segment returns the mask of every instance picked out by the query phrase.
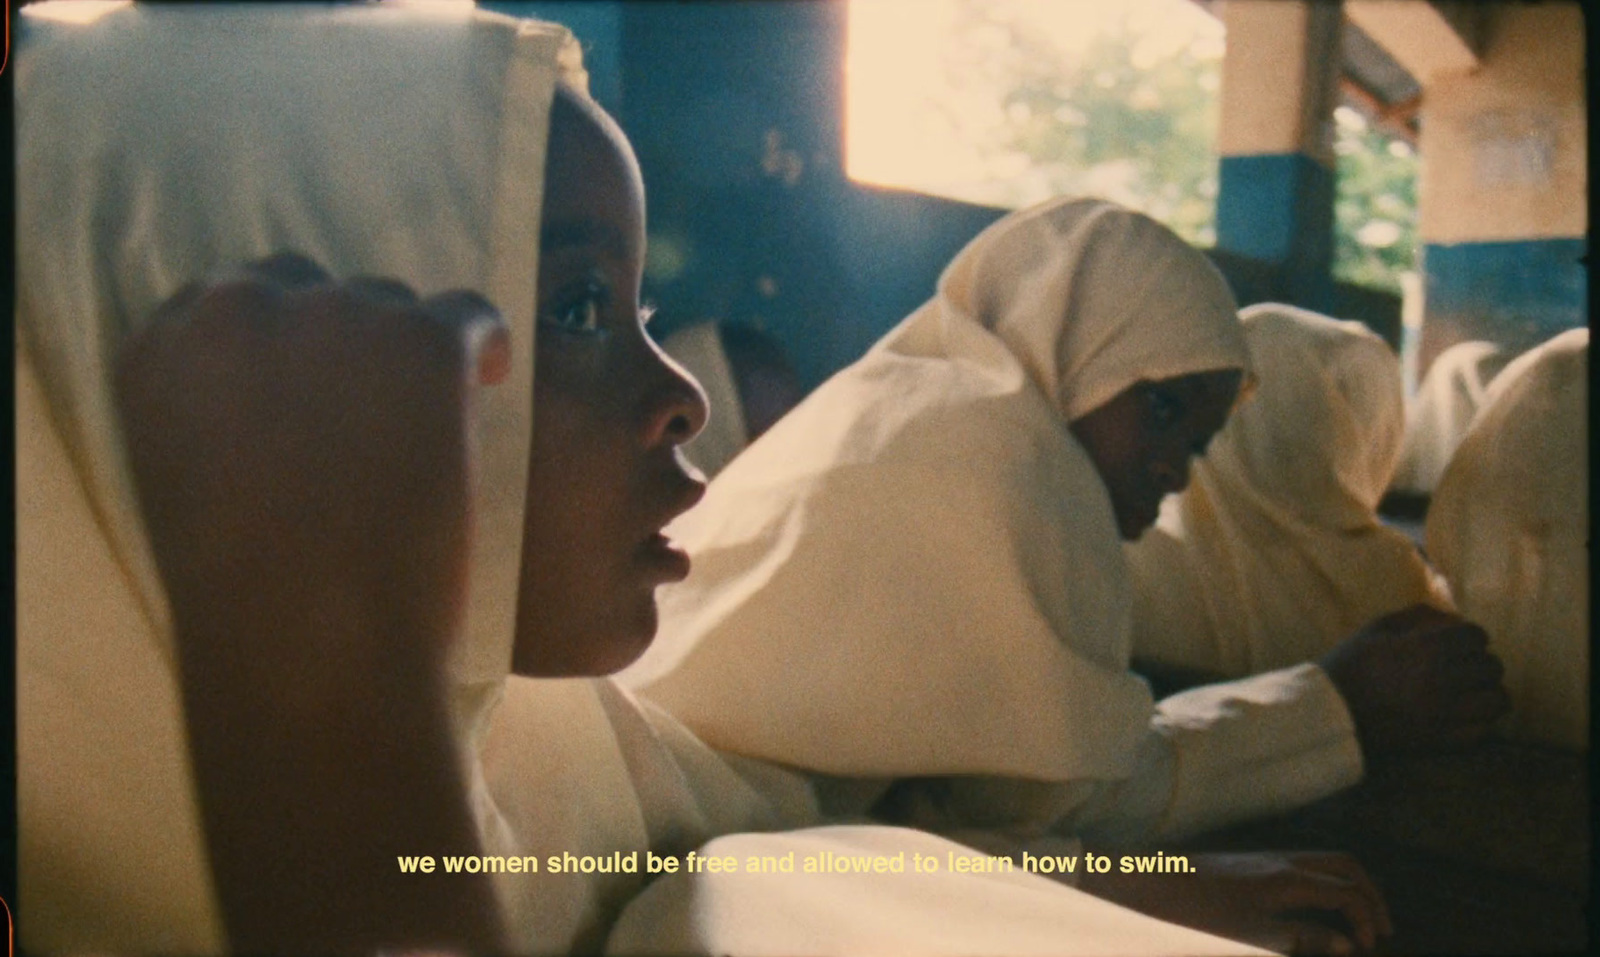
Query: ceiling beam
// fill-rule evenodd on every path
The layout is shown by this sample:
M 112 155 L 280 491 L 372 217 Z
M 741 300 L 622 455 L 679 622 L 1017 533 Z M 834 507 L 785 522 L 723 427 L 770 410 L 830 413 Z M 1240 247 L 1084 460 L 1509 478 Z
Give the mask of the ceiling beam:
M 1346 0 L 1344 7 L 1347 18 L 1382 47 L 1424 86 L 1437 74 L 1470 72 L 1479 66 L 1487 29 L 1486 10 L 1481 6 L 1414 0 Z

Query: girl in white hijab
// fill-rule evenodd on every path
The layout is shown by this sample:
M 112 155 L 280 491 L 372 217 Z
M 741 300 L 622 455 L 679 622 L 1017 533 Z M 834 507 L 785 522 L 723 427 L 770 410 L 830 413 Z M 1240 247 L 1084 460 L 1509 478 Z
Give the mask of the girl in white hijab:
M 896 778 L 950 775 L 982 805 L 985 824 L 1041 814 L 1080 833 L 1101 824 L 1117 835 L 1181 834 L 1320 797 L 1360 778 L 1360 753 L 1339 695 L 1315 668 L 1281 674 L 1157 715 L 1145 684 L 1128 671 L 1131 595 L 1119 541 L 1143 531 L 1230 409 L 1250 362 L 1227 285 L 1206 259 L 1153 220 L 1099 201 L 1056 201 L 1010 216 L 986 230 L 946 269 L 936 297 L 783 420 L 721 475 L 702 504 L 671 530 L 696 557 L 689 580 L 662 593 L 663 630 L 655 648 L 625 676 L 716 747 L 854 781 L 839 809 L 865 811 Z M 1056 787 L 986 789 L 980 781 L 1052 782 Z M 1223 744 L 1235 724 L 1250 728 Z
M 522 951 L 591 947 L 637 878 L 500 874 L 497 904 L 484 877 L 401 875 L 396 857 L 478 853 L 520 856 L 691 846 L 717 832 L 808 819 L 808 794 L 781 774 L 722 762 L 675 724 L 607 683 L 506 683 L 517 635 L 519 669 L 536 674 L 601 673 L 630 658 L 654 630 L 653 588 L 684 566 L 657 529 L 699 494 L 672 456 L 704 416 L 698 393 L 642 337 L 629 261 L 595 250 L 596 236 L 643 251 L 636 169 L 609 120 L 558 81 L 583 82 L 564 29 L 457 9 L 123 7 L 91 23 L 54 21 L 46 3 L 32 8 L 18 64 L 20 294 L 17 319 L 20 878 L 28 948 L 191 953 L 440 943 Z M 422 290 L 482 289 L 504 310 L 504 325 L 476 295 L 416 297 L 388 280 L 331 285 L 310 260 L 268 254 L 299 249 L 344 276 L 403 276 Z M 464 352 L 482 351 L 487 389 L 471 396 L 473 435 L 461 443 Z M 177 297 L 155 327 L 146 320 L 183 283 L 253 259 L 235 281 Z M 534 317 L 543 343 L 537 405 L 556 421 L 531 457 Z M 575 502 L 568 466 L 629 476 Z M 130 478 L 110 377 L 122 353 L 121 401 L 144 508 Z M 563 550 L 579 521 L 589 563 L 522 561 Z M 459 626 L 465 636 L 450 649 L 449 708 L 438 675 L 439 638 Z M 378 646 L 345 616 L 391 611 Z M 546 140 L 566 143 L 548 174 L 566 185 L 544 202 Z M 620 617 L 575 623 L 554 612 L 620 608 Z M 339 502 L 309 529 L 295 503 Z M 457 601 L 429 605 L 443 575 Z M 602 636 L 574 649 L 571 634 Z
M 1461 610 L 1483 624 L 1504 665 L 1513 708 L 1507 729 L 1518 738 L 1586 750 L 1590 723 L 1589 655 L 1591 637 L 1589 619 L 1588 329 L 1569 330 L 1514 360 L 1492 381 L 1483 407 L 1444 472 L 1429 508 L 1426 529 L 1427 551 L 1445 575 Z
M 1511 358 L 1497 346 L 1486 341 L 1467 341 L 1452 346 L 1435 357 L 1415 395 L 1407 399 L 1405 434 L 1392 483 L 1396 490 L 1414 493 L 1431 494 L 1485 399 L 1485 394 L 1493 378 Z
M 1166 502 L 1156 526 L 1125 550 L 1134 584 L 1134 658 L 1226 677 L 1242 676 L 1316 659 L 1372 619 L 1423 602 L 1449 607 L 1411 540 L 1377 520 L 1376 506 L 1388 486 L 1402 434 L 1402 387 L 1398 359 L 1383 341 L 1356 322 L 1340 322 L 1291 306 L 1262 303 L 1240 313 L 1260 387 L 1217 436 L 1205 458 L 1195 464 L 1189 488 Z
M 548 109 L 568 39 L 563 30 L 472 14 L 425 16 L 401 9 L 121 7 L 89 23 L 50 20 L 73 5 L 30 7 L 18 54 L 18 687 L 20 883 L 28 948 L 196 953 L 222 951 L 227 934 L 209 866 L 180 698 L 180 646 L 126 463 L 111 382 L 113 360 L 161 302 L 189 281 L 286 248 L 301 250 L 344 275 L 403 275 L 426 291 L 481 289 L 512 316 L 511 337 L 522 346 L 502 384 L 481 396 L 482 493 L 473 504 L 481 528 L 465 629 L 451 666 L 464 690 L 456 722 L 465 737 L 476 736 L 508 660 L 522 496 L 493 493 L 526 488 L 537 233 Z M 325 872 L 283 873 L 264 858 L 256 877 L 325 889 Z M 485 916 L 482 896 L 454 888 L 467 923 Z M 461 801 L 459 789 L 419 780 L 419 793 L 440 795 L 444 810 Z M 427 738 L 418 753 L 448 754 L 448 741 Z M 316 943 L 346 947 L 341 928 Z M 334 656 L 316 671 L 341 680 Z
M 1104 841 L 1169 838 L 1315 799 L 1358 780 L 1362 761 L 1349 715 L 1328 676 L 1312 665 L 1192 693 L 1155 708 L 1146 685 L 1128 671 L 1131 593 L 1118 539 L 1138 536 L 1229 412 L 1249 372 L 1249 356 L 1228 287 L 1204 257 L 1149 218 L 1097 201 L 1061 200 L 1008 216 L 976 238 L 943 273 L 937 295 L 853 365 L 816 391 L 720 474 L 702 504 L 669 529 L 695 556 L 690 578 L 662 593 L 662 636 L 625 678 L 719 749 L 792 765 L 817 775 L 827 811 L 847 817 L 873 810 L 1013 851 L 1056 830 Z

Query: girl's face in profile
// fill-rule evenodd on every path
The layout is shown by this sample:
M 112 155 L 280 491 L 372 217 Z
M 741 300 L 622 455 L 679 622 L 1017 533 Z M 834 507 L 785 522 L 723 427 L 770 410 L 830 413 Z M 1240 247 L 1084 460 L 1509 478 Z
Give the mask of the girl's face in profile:
M 1161 499 L 1188 486 L 1190 459 L 1203 455 L 1209 442 L 1221 428 L 1236 401 L 1243 377 L 1238 370 L 1217 370 L 1153 382 L 1140 380 L 1105 404 L 1071 423 L 1069 428 L 1089 454 L 1107 488 L 1122 539 L 1131 541 L 1140 537 L 1157 519 Z
M 696 382 L 664 356 L 647 335 L 639 299 L 645 241 L 643 190 L 638 167 L 625 138 L 597 108 L 562 90 L 553 106 L 546 172 L 539 270 L 534 425 L 514 670 L 528 676 L 601 675 L 621 669 L 645 651 L 656 630 L 655 588 L 687 576 L 689 559 L 659 532 L 701 497 L 705 484 L 686 469 L 677 449 L 702 429 L 708 411 Z

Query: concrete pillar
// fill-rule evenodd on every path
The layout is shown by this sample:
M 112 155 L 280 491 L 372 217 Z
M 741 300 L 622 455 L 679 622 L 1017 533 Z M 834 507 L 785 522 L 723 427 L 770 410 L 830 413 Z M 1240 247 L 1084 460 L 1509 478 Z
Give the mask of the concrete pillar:
M 1478 67 L 1470 71 L 1442 70 L 1423 77 L 1419 230 L 1422 246 L 1425 299 L 1420 365 L 1423 370 L 1440 351 L 1464 339 L 1487 339 L 1517 352 L 1587 321 L 1586 272 L 1580 261 L 1587 247 L 1587 135 L 1584 78 L 1584 18 L 1577 3 L 1495 4 Z
M 1271 265 L 1279 271 L 1281 296 L 1306 307 L 1326 309 L 1331 296 L 1335 163 L 1331 141 L 1330 120 L 1336 92 L 1341 11 L 1340 4 L 1294 0 L 1225 0 L 1221 7 L 1228 42 L 1223 65 L 1218 151 L 1221 156 L 1216 219 L 1217 250 Z

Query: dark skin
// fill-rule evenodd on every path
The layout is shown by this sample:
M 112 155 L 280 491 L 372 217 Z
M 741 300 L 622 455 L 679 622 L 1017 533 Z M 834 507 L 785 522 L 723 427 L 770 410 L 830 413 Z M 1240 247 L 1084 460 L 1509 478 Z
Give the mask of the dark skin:
M 304 258 L 285 255 L 251 265 L 232 280 L 187 288 L 171 299 L 118 356 L 116 390 L 131 465 L 153 550 L 172 606 L 184 707 L 212 870 L 231 949 L 246 953 L 369 953 L 381 949 L 507 950 L 489 877 L 466 873 L 431 879 L 398 873 L 397 855 L 480 854 L 450 725 L 445 652 L 462 624 L 471 526 L 469 429 L 473 392 L 506 376 L 511 352 L 504 324 L 483 297 L 459 292 L 422 300 L 395 280 L 335 280 Z M 609 121 L 563 89 L 552 112 L 544 230 L 547 241 L 541 249 L 535 423 L 514 665 L 529 675 L 599 674 L 632 660 L 654 634 L 654 587 L 687 574 L 687 562 L 657 533 L 704 490 L 680 463 L 676 447 L 697 433 L 707 413 L 697 385 L 661 355 L 644 331 L 636 297 L 643 250 L 642 194 L 631 152 Z M 606 296 L 571 292 L 608 284 Z
M 1212 437 L 1221 429 L 1237 398 L 1243 377 L 1238 370 L 1215 370 L 1155 382 L 1141 381 L 1127 388 L 1105 404 L 1070 423 L 1070 430 L 1089 454 L 1106 485 L 1120 533 L 1125 540 L 1135 540 L 1155 522 L 1161 499 L 1188 486 L 1190 460 L 1203 454 Z
M 655 587 L 686 576 L 689 560 L 658 535 L 661 527 L 701 498 L 705 482 L 691 476 L 677 449 L 701 430 L 709 412 L 697 383 L 667 358 L 645 332 L 639 299 L 645 247 L 643 186 L 628 142 L 607 118 L 575 99 L 558 98 L 552 113 L 552 135 L 563 148 L 551 152 L 546 179 L 585 187 L 549 193 L 544 211 L 531 493 L 557 508 L 528 508 L 514 671 L 531 676 L 604 675 L 624 668 L 646 650 L 656 631 Z
M 1481 627 L 1454 614 L 1421 604 L 1375 619 L 1317 661 L 1338 688 L 1355 721 L 1364 752 L 1374 755 L 1397 755 L 1434 750 L 1451 750 L 1472 747 L 1487 739 L 1495 723 L 1510 710 L 1510 698 L 1502 683 L 1504 666 L 1488 649 L 1488 635 Z

